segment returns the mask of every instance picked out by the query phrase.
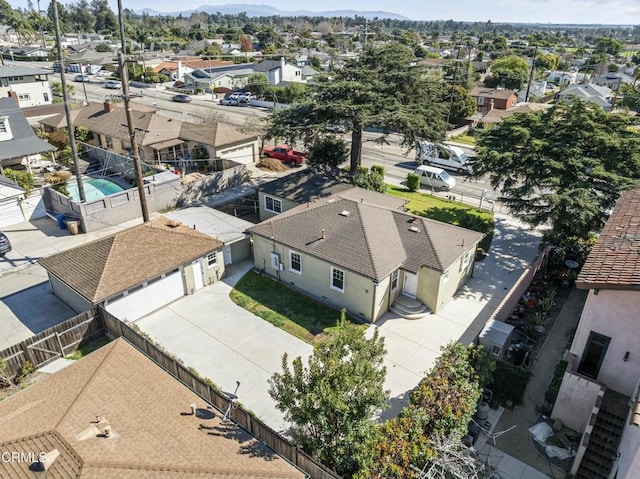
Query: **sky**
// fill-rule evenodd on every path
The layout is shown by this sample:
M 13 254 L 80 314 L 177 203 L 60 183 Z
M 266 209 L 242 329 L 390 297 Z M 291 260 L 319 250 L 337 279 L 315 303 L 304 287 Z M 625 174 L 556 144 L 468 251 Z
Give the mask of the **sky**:
M 203 5 L 246 4 L 256 5 L 261 4 L 268 5 L 283 11 L 307 10 L 312 11 L 326 11 L 347 9 L 361 11 L 383 11 L 392 12 L 416 20 L 440 20 L 510 22 L 527 23 L 550 23 L 640 25 L 640 0 L 455 0 L 451 1 L 433 0 L 399 0 L 395 2 L 387 0 L 325 0 L 321 2 L 294 0 L 183 0 L 179 2 L 172 0 L 122 0 L 124 8 L 139 10 L 146 7 L 162 12 L 196 8 Z M 15 7 L 26 7 L 27 0 L 8 0 Z M 108 0 L 115 12 L 117 0 Z M 74 0 L 58 0 L 65 4 Z M 42 9 L 49 2 L 44 0 Z

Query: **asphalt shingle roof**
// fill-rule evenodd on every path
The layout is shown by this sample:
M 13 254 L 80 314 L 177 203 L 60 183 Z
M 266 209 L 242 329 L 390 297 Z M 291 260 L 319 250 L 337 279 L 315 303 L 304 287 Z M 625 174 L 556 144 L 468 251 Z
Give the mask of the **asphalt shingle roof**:
M 512 90 L 483 87 L 475 87 L 471 90 L 470 95 L 474 97 L 482 97 L 500 99 L 507 100 L 516 93 Z
M 42 69 L 38 69 L 26 67 L 18 65 L 4 65 L 0 67 L 0 78 L 3 78 L 15 76 L 27 76 L 44 75 L 48 75 L 52 72 Z
M 13 138 L 9 140 L 0 141 L 0 160 L 7 160 L 57 150 L 47 142 L 37 137 L 18 105 L 13 98 L 0 98 L 0 116 L 7 116 Z
M 249 229 L 251 233 L 275 240 L 291 248 L 340 266 L 377 281 L 381 280 L 401 266 L 410 271 L 417 272 L 423 266 L 439 271 L 444 271 L 456 261 L 467 250 L 483 238 L 484 234 L 424 218 L 416 218 L 409 214 L 364 201 L 334 196 L 302 205 L 263 222 Z
M 576 283 L 579 288 L 586 289 L 607 289 L 640 290 L 640 188 L 622 192 L 614 209 L 582 268 Z
M 202 399 L 177 381 L 123 339 L 117 339 L 82 359 L 0 403 L 0 448 L 1 452 L 47 452 L 57 449 L 60 453 L 45 474 L 48 479 L 88 478 L 113 479 L 245 479 L 264 478 L 301 479 L 306 476 L 233 422 L 222 422 L 220 412 L 209 409 Z M 30 461 L 4 461 L 0 462 L 0 476 L 9 479 L 18 479 L 40 476 L 29 469 L 32 465 Z M 112 435 L 108 438 L 100 437 L 105 424 L 111 425 Z M 191 403 L 195 403 L 201 414 L 195 416 L 189 415 Z M 98 429 L 97 416 L 103 418 Z
M 166 218 L 162 217 L 153 221 L 39 260 L 43 267 L 92 303 L 96 304 L 128 289 L 176 268 L 222 247 L 223 243 L 211 237 Z

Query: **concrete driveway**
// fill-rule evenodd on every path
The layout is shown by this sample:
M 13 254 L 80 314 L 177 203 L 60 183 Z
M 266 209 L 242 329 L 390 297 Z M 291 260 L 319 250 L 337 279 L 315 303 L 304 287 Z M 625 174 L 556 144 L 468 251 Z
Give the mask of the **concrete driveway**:
M 281 356 L 286 351 L 291 358 L 301 356 L 305 359 L 312 354 L 312 346 L 275 327 L 234 304 L 228 295 L 236 281 L 253 266 L 250 261 L 234 266 L 229 277 L 173 303 L 164 309 L 137 321 L 137 325 L 171 352 L 226 391 L 233 391 L 236 380 L 240 381 L 239 400 L 275 429 L 282 430 L 287 426 L 269 396 L 267 380 L 275 372 L 281 371 Z M 428 316 L 421 320 L 407 320 L 388 313 L 375 325 L 369 326 L 368 335 L 377 329 L 385 339 L 387 354 L 385 361 L 387 368 L 386 388 L 391 394 L 390 408 L 382 414 L 382 418 L 394 417 L 405 403 L 409 391 L 415 387 L 433 365 L 442 346 L 454 341 L 469 344 L 481 330 L 489 317 L 525 268 L 536 257 L 539 234 L 525 230 L 522 225 L 508 218 L 497 215 L 495 236 L 490 254 L 483 262 L 476 263 L 474 275 L 442 312 Z

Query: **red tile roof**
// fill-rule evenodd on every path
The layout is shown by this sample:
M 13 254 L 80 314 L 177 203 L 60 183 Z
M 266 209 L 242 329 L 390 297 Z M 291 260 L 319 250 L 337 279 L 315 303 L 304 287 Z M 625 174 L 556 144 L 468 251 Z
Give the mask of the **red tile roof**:
M 633 189 L 622 193 L 613 212 L 604 227 L 601 234 L 586 261 L 577 280 L 576 285 L 583 289 L 609 289 L 640 290 L 640 189 Z

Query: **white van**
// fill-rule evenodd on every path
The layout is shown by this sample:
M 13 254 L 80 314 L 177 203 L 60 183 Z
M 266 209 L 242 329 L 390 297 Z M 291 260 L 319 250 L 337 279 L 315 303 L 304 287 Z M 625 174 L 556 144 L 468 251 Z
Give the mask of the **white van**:
M 429 188 L 446 190 L 448 191 L 455 187 L 457 181 L 447 172 L 440 168 L 426 165 L 422 165 L 414 170 L 414 174 L 419 175 L 421 185 Z
M 471 170 L 466 154 L 461 148 L 451 145 L 431 143 L 425 140 L 420 140 L 416 146 L 416 162 L 420 164 L 435 165 L 461 173 L 469 173 Z

